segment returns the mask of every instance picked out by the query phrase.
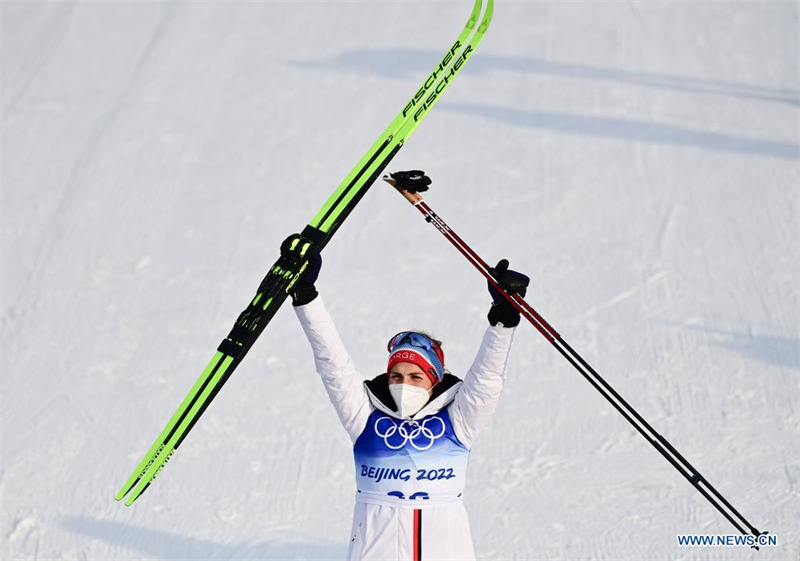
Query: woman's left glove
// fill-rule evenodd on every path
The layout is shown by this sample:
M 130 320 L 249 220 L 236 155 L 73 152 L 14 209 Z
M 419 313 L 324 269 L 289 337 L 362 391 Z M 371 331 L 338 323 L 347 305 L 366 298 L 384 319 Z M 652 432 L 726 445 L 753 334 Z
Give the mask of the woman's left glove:
M 492 284 L 487 281 L 489 291 L 493 299 L 493 303 L 488 315 L 488 319 L 491 325 L 495 326 L 499 323 L 505 327 L 516 327 L 520 321 L 520 313 Z M 509 261 L 502 258 L 495 267 L 488 270 L 492 276 L 503 289 L 512 294 L 518 294 L 524 298 L 530 280 L 527 275 L 508 269 Z
M 315 287 L 315 283 L 319 276 L 322 264 L 322 258 L 319 252 L 309 247 L 307 241 L 298 234 L 293 234 L 284 241 L 281 246 L 281 254 L 287 256 L 291 255 L 301 260 L 307 260 L 308 262 L 302 276 L 295 283 L 291 289 L 290 295 L 294 306 L 302 306 L 311 302 L 318 296 L 318 292 Z

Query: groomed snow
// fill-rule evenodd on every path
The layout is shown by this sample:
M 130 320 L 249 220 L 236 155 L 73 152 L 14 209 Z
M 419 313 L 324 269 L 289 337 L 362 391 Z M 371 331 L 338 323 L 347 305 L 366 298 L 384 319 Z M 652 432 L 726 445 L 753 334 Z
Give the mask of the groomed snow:
M 288 304 L 277 316 L 153 486 L 129 509 L 112 499 L 251 298 L 286 235 L 300 230 L 428 73 L 463 25 L 471 2 L 2 2 L 2 330 L 1 441 L 2 559 L 341 559 L 346 551 L 355 488 L 349 442 L 316 376 L 307 343 Z M 778 547 L 764 550 L 677 547 L 677 533 L 734 534 L 734 528 L 623 420 L 529 324 L 519 328 L 498 415 L 473 449 L 466 499 L 479 559 L 797 559 L 800 555 L 800 224 L 798 5 L 794 2 L 499 2 L 485 40 L 446 96 L 394 160 L 391 169 L 422 168 L 435 180 L 426 201 L 489 262 L 504 257 L 534 279 L 527 300 L 755 525 L 778 536 Z M 424 328 L 444 339 L 449 370 L 463 374 L 477 349 L 490 299 L 480 275 L 400 197 L 379 181 L 326 249 L 319 288 L 365 377 L 380 373 L 386 364 L 385 340 L 402 328 Z

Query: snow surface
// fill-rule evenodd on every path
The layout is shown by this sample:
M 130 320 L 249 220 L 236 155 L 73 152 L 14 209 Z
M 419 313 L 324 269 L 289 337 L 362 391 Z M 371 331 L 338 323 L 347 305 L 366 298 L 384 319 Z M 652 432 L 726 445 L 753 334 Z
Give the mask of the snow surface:
M 345 555 L 355 487 L 349 442 L 313 370 L 312 355 L 289 305 L 283 308 L 152 488 L 130 509 L 112 499 L 250 299 L 286 235 L 300 230 L 426 75 L 462 26 L 471 2 L 2 2 L 2 559 L 336 559 Z M 424 168 L 435 181 L 427 202 L 489 262 L 504 257 L 534 278 L 528 301 L 755 525 L 778 536 L 777 549 L 678 549 L 677 533 L 734 533 L 733 528 L 528 325 L 517 332 L 507 386 L 495 419 L 473 450 L 466 498 L 479 559 L 798 559 L 800 555 L 800 222 L 798 6 L 795 2 L 500 2 L 487 37 L 453 87 L 396 158 L 391 169 Z M 364 375 L 378 374 L 386 363 L 385 341 L 401 328 L 428 328 L 444 340 L 449 368 L 458 375 L 469 365 L 484 328 L 489 299 L 480 276 L 400 197 L 382 183 L 374 187 L 327 248 L 319 287 Z

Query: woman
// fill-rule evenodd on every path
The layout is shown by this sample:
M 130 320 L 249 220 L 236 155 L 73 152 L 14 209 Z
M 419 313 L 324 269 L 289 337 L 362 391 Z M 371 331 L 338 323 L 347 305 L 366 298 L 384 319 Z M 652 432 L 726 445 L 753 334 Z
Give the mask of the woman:
M 314 285 L 321 267 L 321 257 L 312 254 L 306 276 L 291 289 L 294 308 L 312 347 L 318 372 L 341 421 L 354 444 L 357 491 L 348 560 L 475 559 L 467 515 L 462 501 L 469 452 L 477 435 L 494 413 L 503 385 L 508 354 L 520 314 L 490 285 L 494 302 L 488 316 L 490 322 L 473 365 L 462 380 L 446 371 L 442 343 L 423 333 L 404 331 L 389 339 L 387 372 L 366 382 L 353 363 Z M 493 271 L 501 286 L 524 295 L 528 277 L 507 269 L 509 263 L 503 259 Z

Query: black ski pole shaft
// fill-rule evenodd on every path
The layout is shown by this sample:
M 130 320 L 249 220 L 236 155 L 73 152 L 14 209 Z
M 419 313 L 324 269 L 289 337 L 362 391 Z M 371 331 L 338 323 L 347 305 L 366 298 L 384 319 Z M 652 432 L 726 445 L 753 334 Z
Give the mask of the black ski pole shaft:
M 621 406 L 617 409 L 622 413 L 623 409 L 639 422 L 642 428 L 638 425 L 627 415 L 623 414 L 656 449 L 703 495 L 743 534 L 748 534 L 728 513 L 731 513 L 748 528 L 753 535 L 757 536 L 762 533 L 747 521 L 713 485 L 706 479 L 699 472 L 669 441 L 659 433 L 604 379 L 570 346 L 560 337 L 558 341 L 571 356 L 575 357 L 585 369 L 587 380 L 589 375 L 601 385 L 603 389 L 597 388 L 610 402 L 614 403 L 610 396 L 614 397 Z M 707 491 L 722 503 L 729 511 L 722 509 L 712 498 Z
M 743 526 L 747 527 L 754 536 L 765 534 L 754 527 L 704 477 L 615 390 L 561 337 L 555 329 L 518 294 L 510 294 L 501 287 L 491 274 L 489 265 L 430 208 L 419 193 L 413 193 L 396 186 L 394 182 L 385 177 L 407 200 L 421 212 L 427 222 L 431 223 L 487 280 L 491 284 L 503 294 L 506 298 L 559 352 L 618 411 L 678 472 L 682 475 L 742 534 L 749 534 Z

